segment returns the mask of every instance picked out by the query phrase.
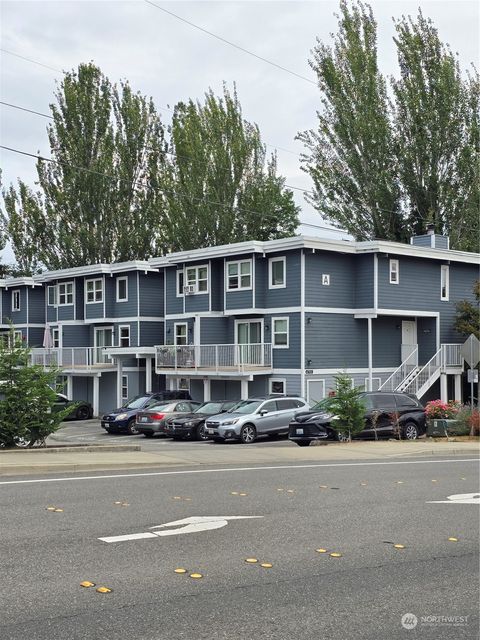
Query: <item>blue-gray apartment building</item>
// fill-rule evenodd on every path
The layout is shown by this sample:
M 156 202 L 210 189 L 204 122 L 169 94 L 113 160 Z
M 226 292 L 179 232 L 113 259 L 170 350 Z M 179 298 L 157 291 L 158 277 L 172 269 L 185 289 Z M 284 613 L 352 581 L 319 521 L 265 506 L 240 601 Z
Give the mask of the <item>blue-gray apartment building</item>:
M 129 397 L 154 390 L 188 388 L 194 400 L 239 398 L 268 393 L 293 393 L 318 401 L 334 388 L 334 374 L 346 371 L 354 384 L 372 390 L 401 390 L 417 394 L 421 398 L 462 399 L 463 361 L 459 350 L 466 337 L 454 332 L 455 303 L 464 299 L 474 302 L 473 287 L 479 276 L 479 254 L 449 250 L 448 238 L 430 233 L 412 238 L 410 244 L 381 241 L 358 242 L 301 236 L 264 242 L 252 241 L 169 254 L 145 261 L 111 264 L 99 264 L 45 272 L 34 277 L 1 279 L 1 330 L 8 331 L 10 321 L 32 348 L 32 362 L 46 366 L 57 365 L 63 369 L 61 382 L 69 398 L 91 401 L 96 415 L 120 405 Z

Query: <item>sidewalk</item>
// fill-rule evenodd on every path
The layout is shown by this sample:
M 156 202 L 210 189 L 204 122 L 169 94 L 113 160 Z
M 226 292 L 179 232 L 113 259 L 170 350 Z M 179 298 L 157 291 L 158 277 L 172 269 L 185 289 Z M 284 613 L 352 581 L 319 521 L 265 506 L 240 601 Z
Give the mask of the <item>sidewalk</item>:
M 408 457 L 454 456 L 476 457 L 480 456 L 480 443 L 476 441 L 448 442 L 428 440 L 409 442 L 401 441 L 337 443 L 300 448 L 287 441 L 284 446 L 226 445 L 198 446 L 184 451 L 177 450 L 169 455 L 163 452 L 141 451 L 139 445 L 120 445 L 104 446 L 100 445 L 30 450 L 0 451 L 0 476 L 85 472 L 103 470 L 125 470 L 202 465 L 238 465 L 309 463 L 335 461 L 385 460 Z

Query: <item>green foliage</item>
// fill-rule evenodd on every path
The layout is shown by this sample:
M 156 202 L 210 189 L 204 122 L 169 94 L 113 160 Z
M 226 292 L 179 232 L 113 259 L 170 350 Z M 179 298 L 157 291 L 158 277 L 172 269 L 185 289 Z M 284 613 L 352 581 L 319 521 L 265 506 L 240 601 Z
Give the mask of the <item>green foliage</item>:
M 455 328 L 458 333 L 468 336 L 471 334 L 475 335 L 480 340 L 480 280 L 477 280 L 474 286 L 473 290 L 476 302 L 474 303 L 468 300 L 463 300 L 456 303 L 456 309 Z
M 344 432 L 348 432 L 349 437 L 363 430 L 365 426 L 365 416 L 366 408 L 364 403 L 361 398 L 362 389 L 352 386 L 352 380 L 348 375 L 339 373 L 334 376 L 336 387 L 335 396 L 329 397 L 329 410 L 338 418 L 335 422 L 335 428 L 340 431 Z
M 8 334 L 0 342 L 0 446 L 9 447 L 14 447 L 21 441 L 27 442 L 30 447 L 37 442 L 43 443 L 46 437 L 58 429 L 62 420 L 72 411 L 71 407 L 59 412 L 52 412 L 56 398 L 56 392 L 52 389 L 59 371 L 55 369 L 44 370 L 41 366 L 30 366 L 30 349 L 18 339 L 15 340 L 13 327 Z

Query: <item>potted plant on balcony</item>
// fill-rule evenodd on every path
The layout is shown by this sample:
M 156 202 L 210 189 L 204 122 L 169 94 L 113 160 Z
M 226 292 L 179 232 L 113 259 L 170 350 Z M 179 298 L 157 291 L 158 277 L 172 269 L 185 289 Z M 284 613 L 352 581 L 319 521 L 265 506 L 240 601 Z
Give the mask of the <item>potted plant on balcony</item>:
M 436 436 L 443 436 L 448 437 L 448 431 L 456 428 L 456 417 L 460 409 L 460 403 L 456 401 L 451 401 L 445 402 L 439 399 L 428 402 L 425 407 L 427 422 L 427 435 Z

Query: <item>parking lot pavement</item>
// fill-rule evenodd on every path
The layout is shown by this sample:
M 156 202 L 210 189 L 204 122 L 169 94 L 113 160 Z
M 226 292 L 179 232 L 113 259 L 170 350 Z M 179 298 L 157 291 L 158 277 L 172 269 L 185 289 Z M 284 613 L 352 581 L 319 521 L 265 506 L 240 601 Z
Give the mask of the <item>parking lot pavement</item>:
M 0 637 L 10 640 L 79 640 L 105 637 L 111 640 L 246 639 L 307 640 L 318 637 L 333 640 L 473 639 L 478 637 L 478 505 L 471 502 L 445 503 L 449 496 L 478 492 L 478 463 L 431 458 L 413 461 L 397 459 L 381 463 L 360 462 L 354 466 L 336 464 L 306 468 L 195 469 L 154 475 L 121 474 L 117 477 L 47 477 L 24 484 L 0 484 L 2 561 Z M 110 588 L 110 593 L 96 592 L 99 586 Z M 81 587 L 83 581 L 94 583 L 95 587 Z

